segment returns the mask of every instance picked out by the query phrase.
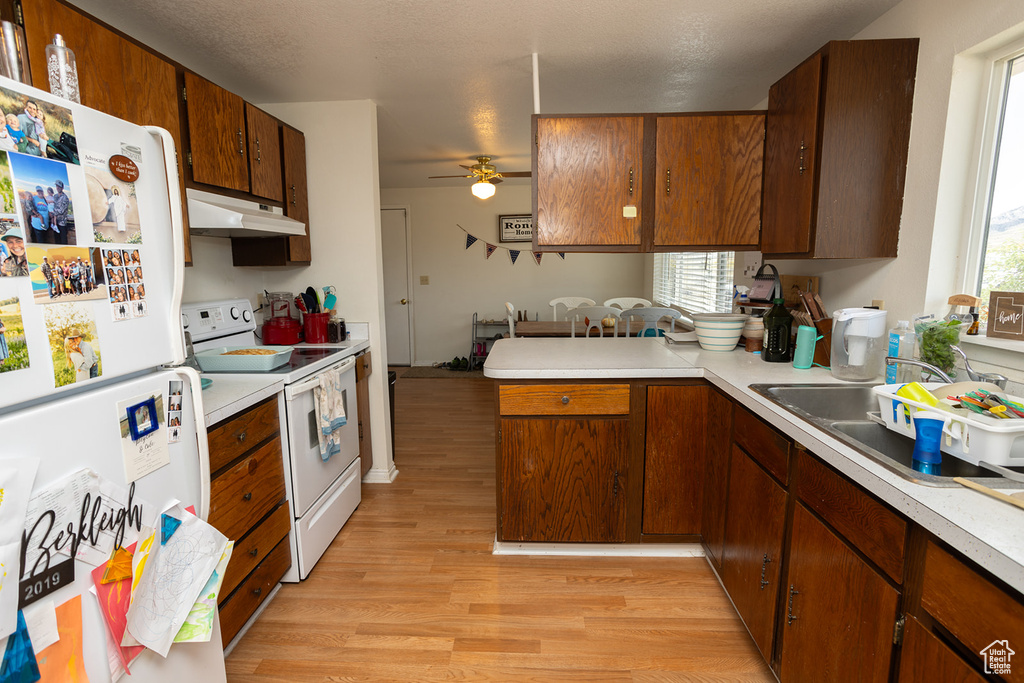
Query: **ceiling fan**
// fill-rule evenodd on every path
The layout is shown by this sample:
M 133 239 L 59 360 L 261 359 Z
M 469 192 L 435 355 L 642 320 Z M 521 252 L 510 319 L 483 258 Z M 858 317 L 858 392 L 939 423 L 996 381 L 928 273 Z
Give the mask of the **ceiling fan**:
M 502 182 L 502 178 L 521 177 L 531 177 L 531 171 L 506 172 L 502 173 L 498 172 L 495 166 L 490 163 L 491 156 L 477 156 L 478 163 L 471 166 L 459 164 L 471 174 L 446 176 L 431 176 L 430 179 L 445 178 L 477 178 L 476 182 L 472 186 L 472 191 L 474 195 L 482 199 L 490 198 L 495 192 L 495 184 Z

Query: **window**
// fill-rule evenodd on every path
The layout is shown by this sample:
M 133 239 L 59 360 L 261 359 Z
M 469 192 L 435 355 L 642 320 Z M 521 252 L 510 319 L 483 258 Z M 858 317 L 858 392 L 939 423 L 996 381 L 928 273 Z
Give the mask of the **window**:
M 682 253 L 656 253 L 654 259 L 654 275 L 653 298 L 658 305 L 677 306 L 694 313 L 731 311 L 734 285 L 734 252 L 686 252 Z
M 994 143 L 992 147 L 991 184 L 986 190 L 988 195 L 981 240 L 979 276 L 977 291 L 987 306 L 990 291 L 1024 291 L 1024 54 L 995 63 L 1001 81 L 998 96 Z

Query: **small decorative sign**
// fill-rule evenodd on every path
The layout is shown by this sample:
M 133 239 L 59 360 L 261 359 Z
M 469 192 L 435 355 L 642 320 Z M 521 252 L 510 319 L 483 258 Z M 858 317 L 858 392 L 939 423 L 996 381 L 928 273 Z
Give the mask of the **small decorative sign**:
M 1024 340 L 1024 292 L 999 292 L 993 291 L 990 295 L 987 331 L 987 336 L 991 338 L 1018 340 Z
M 531 242 L 533 238 L 533 215 L 503 215 L 499 217 L 499 242 Z
M 139 169 L 135 161 L 124 155 L 113 155 L 109 160 L 109 168 L 111 173 L 118 179 L 124 182 L 135 182 L 139 177 Z
M 41 573 L 30 576 L 21 581 L 19 585 L 19 592 L 18 609 L 21 609 L 65 586 L 73 584 L 75 579 L 75 558 L 69 558 L 56 565 L 45 569 Z

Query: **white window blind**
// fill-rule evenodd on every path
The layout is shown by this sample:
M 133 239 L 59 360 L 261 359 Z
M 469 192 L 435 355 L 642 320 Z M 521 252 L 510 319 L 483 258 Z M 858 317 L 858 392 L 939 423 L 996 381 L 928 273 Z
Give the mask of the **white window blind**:
M 674 305 L 694 313 L 719 312 L 731 312 L 734 282 L 734 252 L 685 252 L 681 253 L 656 253 L 654 259 L 654 272 L 653 295 L 657 305 L 668 306 Z

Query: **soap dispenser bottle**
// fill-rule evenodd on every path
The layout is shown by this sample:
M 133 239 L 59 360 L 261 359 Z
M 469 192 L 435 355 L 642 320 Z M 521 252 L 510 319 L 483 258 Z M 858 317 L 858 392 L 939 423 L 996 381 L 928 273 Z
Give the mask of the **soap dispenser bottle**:
M 773 299 L 773 307 L 763 316 L 763 323 L 764 327 L 762 357 L 765 362 L 789 362 L 791 358 L 791 332 L 793 317 L 785 307 L 783 298 L 779 297 Z
M 74 52 L 67 47 L 61 34 L 54 34 L 53 43 L 46 45 L 45 52 L 50 91 L 54 95 L 80 104 L 79 84 Z

